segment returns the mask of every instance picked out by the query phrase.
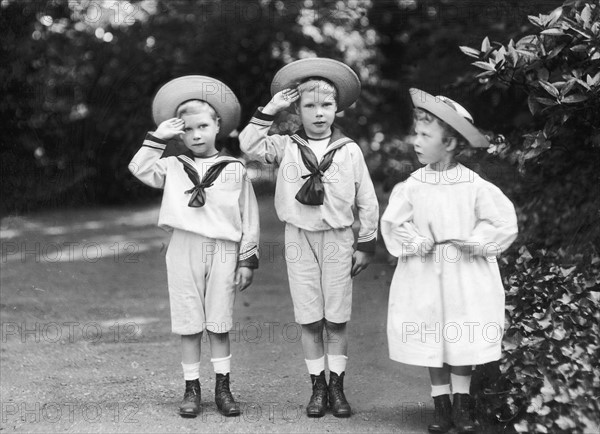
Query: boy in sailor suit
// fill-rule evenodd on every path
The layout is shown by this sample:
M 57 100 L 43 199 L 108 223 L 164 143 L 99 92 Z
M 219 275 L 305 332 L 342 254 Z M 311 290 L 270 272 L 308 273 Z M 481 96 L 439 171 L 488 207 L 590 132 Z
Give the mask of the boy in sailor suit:
M 229 332 L 233 325 L 232 314 L 236 290 L 243 290 L 251 284 L 254 269 L 258 267 L 259 213 L 254 191 L 241 161 L 216 150 L 216 139 L 226 137 L 239 123 L 240 106 L 236 97 L 226 85 L 209 77 L 199 76 L 184 76 L 171 81 L 159 90 L 153 102 L 153 117 L 158 126 L 155 132 L 148 134 L 142 146 L 129 165 L 129 170 L 140 180 L 151 187 L 164 189 L 158 225 L 173 232 L 166 256 L 169 295 L 173 333 L 181 334 L 182 352 L 182 364 L 186 386 L 179 412 L 183 417 L 195 417 L 200 411 L 200 347 L 202 333 L 207 330 L 210 342 L 212 361 L 216 375 L 215 401 L 220 412 L 228 417 L 241 414 L 239 404 L 235 402 L 229 388 L 230 354 Z M 161 158 L 167 140 L 178 136 L 189 151 L 186 155 Z
M 279 165 L 275 196 L 275 206 L 279 219 L 286 222 L 285 233 L 287 271 L 296 320 L 302 327 L 302 345 L 314 392 L 306 409 L 308 417 L 322 417 L 329 405 L 335 417 L 350 417 L 351 411 L 343 390 L 348 345 L 346 325 L 350 319 L 352 298 L 352 278 L 367 267 L 374 253 L 378 226 L 378 202 L 361 150 L 357 144 L 332 126 L 336 114 L 355 102 L 360 92 L 360 80 L 349 67 L 333 59 L 311 58 L 297 61 L 283 67 L 274 77 L 271 87 L 272 99 L 265 107 L 258 111 L 240 134 L 240 149 L 251 159 Z M 276 113 L 294 108 L 302 123 L 302 129 L 292 136 L 267 135 Z M 353 249 L 354 237 L 352 229 L 356 209 L 360 223 L 357 248 Z M 327 358 L 330 375 L 329 386 L 325 377 L 325 349 L 323 330 L 326 335 Z

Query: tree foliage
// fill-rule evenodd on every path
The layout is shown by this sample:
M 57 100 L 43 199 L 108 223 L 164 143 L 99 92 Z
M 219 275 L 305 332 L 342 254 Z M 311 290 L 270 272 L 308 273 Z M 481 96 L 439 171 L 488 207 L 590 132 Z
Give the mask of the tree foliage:
M 491 152 L 517 165 L 524 177 L 510 189 L 517 199 L 523 232 L 519 239 L 521 247 L 515 259 L 508 260 L 504 272 L 508 274 L 507 323 L 503 357 L 500 364 L 501 373 L 487 391 L 480 391 L 478 395 L 490 412 L 510 430 L 518 432 L 590 432 L 600 425 L 600 409 L 597 398 L 600 392 L 600 370 L 597 363 L 600 346 L 600 269 L 598 212 L 600 208 L 598 166 L 600 151 L 600 2 L 569 1 L 546 14 L 530 15 L 531 32 L 505 44 L 485 38 L 477 48 L 461 46 L 463 53 L 475 59 L 472 64 L 480 70 L 474 77 L 481 95 L 499 89 L 503 97 L 519 95 L 517 99 L 532 115 L 531 120 L 513 131 L 512 140 L 492 147 Z
M 218 0 L 209 2 L 198 0 L 141 0 L 134 2 L 80 0 L 26 1 L 4 0 L 1 5 L 2 53 L 7 66 L 2 69 L 3 97 L 0 101 L 0 119 L 8 132 L 3 138 L 1 156 L 3 212 L 24 211 L 45 207 L 131 202 L 157 194 L 133 181 L 125 166 L 143 139 L 145 131 L 152 129 L 150 106 L 154 92 L 163 84 L 174 77 L 189 74 L 210 75 L 228 84 L 238 96 L 243 106 L 243 122 L 247 122 L 254 109 L 268 100 L 270 79 L 280 66 L 297 58 L 318 54 L 346 61 L 358 71 L 364 80 L 368 78 L 374 38 L 365 16 L 370 1 L 356 0 L 343 3 L 334 1 L 304 2 Z M 361 135 L 358 115 L 349 111 L 347 124 L 354 135 Z

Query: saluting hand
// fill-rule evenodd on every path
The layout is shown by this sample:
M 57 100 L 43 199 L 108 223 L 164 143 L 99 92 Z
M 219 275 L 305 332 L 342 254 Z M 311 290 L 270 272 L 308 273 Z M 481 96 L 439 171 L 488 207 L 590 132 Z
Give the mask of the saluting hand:
M 269 115 L 274 115 L 279 112 L 286 109 L 298 99 L 300 95 L 296 88 L 289 88 L 283 90 L 279 92 L 274 95 L 269 103 L 263 108 L 262 113 Z
M 163 140 L 167 140 L 173 138 L 173 137 L 182 135 L 184 133 L 183 129 L 185 124 L 183 120 L 178 118 L 173 118 L 165 120 L 161 123 L 153 134 L 156 137 Z

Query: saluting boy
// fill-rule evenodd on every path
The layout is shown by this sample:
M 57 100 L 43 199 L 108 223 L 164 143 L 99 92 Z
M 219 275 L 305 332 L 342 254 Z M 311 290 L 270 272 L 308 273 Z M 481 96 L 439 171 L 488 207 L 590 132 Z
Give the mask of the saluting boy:
M 213 367 L 216 374 L 215 399 L 218 409 L 226 416 L 240 415 L 240 408 L 230 392 L 229 381 L 231 355 L 228 331 L 233 327 L 232 315 L 236 289 L 243 290 L 252 283 L 253 269 L 258 268 L 258 254 L 259 218 L 256 198 L 241 161 L 217 150 L 216 140 L 227 136 L 237 126 L 240 116 L 240 105 L 235 95 L 226 85 L 210 77 L 193 75 L 181 77 L 170 81 L 159 90 L 153 101 L 153 116 L 158 127 L 156 131 L 148 134 L 142 146 L 129 165 L 129 169 L 136 177 L 149 186 L 164 189 L 158 225 L 173 233 L 166 255 L 169 295 L 173 333 L 181 335 L 183 372 L 186 385 L 183 401 L 179 408 L 180 416 L 195 417 L 200 411 L 200 353 L 202 332 L 207 329 L 210 343 Z M 174 137 L 182 140 L 188 150 L 187 154 L 161 158 L 167 141 Z
M 352 278 L 369 265 L 375 249 L 378 223 L 378 202 L 360 147 L 333 125 L 336 114 L 352 105 L 360 94 L 360 80 L 348 66 L 332 59 L 312 58 L 292 62 L 278 71 L 271 85 L 272 100 L 258 111 L 240 134 L 240 148 L 249 158 L 279 166 L 275 196 L 275 206 L 278 217 L 286 223 L 285 232 L 286 253 L 291 246 L 299 254 L 286 258 L 289 282 L 296 320 L 302 327 L 302 345 L 313 388 L 313 392 L 306 410 L 309 417 L 323 417 L 329 404 L 335 417 L 350 417 L 351 411 L 343 390 L 348 345 L 346 326 L 351 316 Z M 285 109 L 293 109 L 302 122 L 302 129 L 292 135 L 267 135 L 276 114 Z M 356 208 L 360 224 L 357 247 L 354 251 L 353 212 Z M 327 338 L 327 355 L 330 378 L 328 386 L 325 377 L 325 349 L 323 329 Z

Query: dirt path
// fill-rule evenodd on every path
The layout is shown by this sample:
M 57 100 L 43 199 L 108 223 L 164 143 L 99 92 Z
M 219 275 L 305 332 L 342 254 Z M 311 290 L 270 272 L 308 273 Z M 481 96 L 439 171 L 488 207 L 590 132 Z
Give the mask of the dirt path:
M 283 254 L 283 227 L 275 215 L 270 196 L 260 198 L 262 234 L 262 260 L 253 285 L 236 299 L 235 328 L 231 335 L 233 360 L 232 390 L 243 406 L 243 416 L 226 420 L 217 412 L 213 397 L 214 382 L 208 344 L 203 343 L 202 368 L 203 414 L 195 419 L 182 419 L 175 413 L 183 391 L 178 336 L 171 335 L 164 258 L 168 235 L 156 227 L 157 207 L 56 212 L 3 219 L 2 224 L 0 307 L 2 329 L 0 361 L 0 431 L 5 432 L 381 432 L 422 433 L 431 419 L 432 410 L 428 390 L 428 377 L 425 369 L 399 365 L 388 360 L 385 328 L 388 289 L 392 271 L 381 245 L 376 261 L 355 280 L 353 318 L 350 324 L 350 355 L 345 388 L 354 413 L 350 419 L 337 419 L 329 414 L 321 419 L 307 419 L 303 409 L 310 395 L 310 383 L 303 359 L 298 326 L 294 323 Z

